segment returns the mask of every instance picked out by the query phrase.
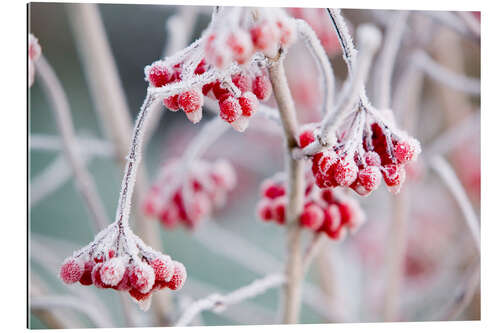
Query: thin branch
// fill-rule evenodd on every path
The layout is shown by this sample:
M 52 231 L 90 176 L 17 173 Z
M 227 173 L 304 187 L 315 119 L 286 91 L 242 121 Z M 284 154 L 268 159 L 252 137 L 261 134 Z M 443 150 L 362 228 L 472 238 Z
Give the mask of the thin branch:
M 92 156 L 109 157 L 114 155 L 113 148 L 111 144 L 103 140 L 96 138 L 81 136 L 76 136 L 76 141 L 80 151 L 82 152 L 81 154 Z M 30 137 L 29 146 L 30 150 L 51 151 L 59 151 L 63 149 L 63 143 L 59 137 L 45 134 L 31 134 Z
M 453 72 L 434 61 L 428 54 L 423 51 L 417 51 L 414 56 L 413 60 L 415 64 L 434 80 L 458 91 L 467 93 L 473 95 L 479 96 L 481 88 L 480 80 L 476 78 L 472 78 L 462 75 Z
M 477 39 L 477 35 L 474 33 L 472 33 L 468 26 L 464 24 L 463 20 L 461 19 L 451 12 L 443 11 L 422 11 L 420 13 L 429 17 L 435 21 L 449 28 L 459 34 L 467 38 L 473 39 Z
M 86 168 L 81 156 L 81 151 L 78 146 L 72 122 L 69 104 L 64 90 L 53 69 L 42 54 L 37 62 L 37 67 L 39 78 L 52 106 L 58 129 L 61 135 L 64 153 L 70 165 L 76 180 L 77 187 L 83 197 L 88 208 L 96 224 L 96 228 L 99 230 L 106 227 L 109 222 L 103 205 L 91 176 Z
M 264 293 L 268 290 L 282 285 L 285 281 L 283 274 L 272 274 L 263 278 L 257 279 L 250 284 L 225 295 L 216 294 L 212 294 L 205 298 L 195 302 L 185 310 L 180 318 L 176 323 L 175 326 L 186 326 L 202 311 L 210 310 L 216 312 L 223 312 L 228 305 L 236 304 Z
M 324 246 L 325 242 L 327 239 L 323 233 L 316 233 L 313 237 L 304 255 L 304 259 L 303 264 L 304 274 L 307 272 L 313 260 L 319 252 Z
M 394 71 L 394 67 L 397 53 L 400 47 L 402 38 L 406 27 L 407 20 L 409 15 L 409 11 L 398 11 L 391 16 L 387 30 L 385 39 L 376 65 L 375 86 L 375 105 L 381 109 L 387 109 L 390 107 L 391 95 L 391 79 Z
M 304 160 L 295 160 L 292 155 L 292 151 L 297 145 L 296 138 L 298 131 L 298 125 L 294 103 L 288 86 L 286 77 L 284 72 L 282 51 L 281 49 L 277 60 L 272 62 L 269 69 L 270 77 L 278 107 L 284 131 L 286 148 L 285 155 L 287 179 L 288 184 L 286 214 L 288 254 L 286 268 L 287 283 L 285 287 L 285 294 L 284 301 L 285 308 L 283 322 L 290 324 L 297 323 L 299 315 L 301 299 L 301 286 L 302 278 L 300 238 L 301 230 L 298 221 L 304 202 L 304 192 L 305 188 L 304 179 Z
M 442 179 L 445 184 L 448 188 L 453 196 L 456 200 L 463 215 L 477 250 L 480 252 L 480 231 L 479 222 L 476 216 L 472 205 L 468 199 L 465 191 L 454 171 L 447 161 L 442 156 L 435 156 L 430 160 L 430 165 Z

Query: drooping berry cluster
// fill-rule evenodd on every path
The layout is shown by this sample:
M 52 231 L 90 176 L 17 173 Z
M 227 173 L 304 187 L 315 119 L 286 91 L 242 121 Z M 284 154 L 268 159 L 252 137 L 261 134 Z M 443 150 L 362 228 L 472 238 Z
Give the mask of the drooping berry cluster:
M 34 82 L 35 72 L 35 61 L 40 57 L 41 53 L 41 47 L 39 43 L 38 44 L 38 40 L 34 35 L 30 34 L 29 34 L 28 57 L 28 86 L 31 87 Z
M 357 201 L 337 190 L 331 189 L 319 189 L 314 183 L 314 179 L 310 173 L 306 178 L 305 203 L 299 221 L 301 227 L 310 229 L 319 233 L 324 233 L 333 240 L 342 240 L 348 231 L 355 232 L 365 221 L 365 215 Z M 286 207 L 287 203 L 286 192 L 286 185 L 279 175 L 273 178 L 265 180 L 261 186 L 261 199 L 258 204 L 257 209 L 258 216 L 265 222 L 269 221 L 273 221 L 279 224 L 285 224 L 286 218 Z
M 236 186 L 236 178 L 234 170 L 230 163 L 224 160 L 218 160 L 214 163 L 209 163 L 205 161 L 196 161 L 192 164 L 188 175 L 181 175 L 184 166 L 181 161 L 174 160 L 166 163 L 159 178 L 152 187 L 144 203 L 143 208 L 146 214 L 158 218 L 167 229 L 182 224 L 189 229 L 193 229 L 201 222 L 210 216 L 215 209 L 221 207 L 226 201 L 227 193 Z
M 272 93 L 271 83 L 264 70 L 256 64 L 242 68 L 230 76 L 230 80 L 216 79 L 205 84 L 200 88 L 196 88 L 168 97 L 163 100 L 165 107 L 175 112 L 181 109 L 185 112 L 187 117 L 191 122 L 196 123 L 202 119 L 202 107 L 204 103 L 204 96 L 217 100 L 219 108 L 219 116 L 239 131 L 244 131 L 248 125 L 250 117 L 257 111 L 260 101 L 266 101 Z M 146 79 L 153 87 L 162 87 L 168 84 L 181 81 L 183 67 L 181 62 L 169 67 L 164 61 L 157 61 L 145 69 Z M 206 61 L 202 59 L 191 74 L 200 76 L 210 68 Z
M 415 139 L 401 133 L 397 135 L 390 131 L 388 127 L 378 122 L 374 122 L 360 131 L 363 135 L 359 143 L 344 133 L 337 144 L 325 151 L 314 154 L 311 159 L 312 163 L 311 169 L 315 178 L 316 185 L 321 188 L 349 187 L 360 195 L 365 196 L 377 189 L 383 180 L 392 193 L 398 193 L 406 177 L 405 165 L 415 160 L 421 151 L 419 142 Z M 316 130 L 311 126 L 305 126 L 301 132 L 298 140 L 300 148 L 305 148 L 316 140 Z
M 98 288 L 109 288 L 119 291 L 128 292 L 141 306 L 145 311 L 149 306 L 149 298 L 154 291 L 166 288 L 173 290 L 179 290 L 183 285 L 187 277 L 185 268 L 183 264 L 173 260 L 168 256 L 154 250 L 146 245 L 128 229 L 121 228 L 115 223 L 99 233 L 93 242 L 76 252 L 64 261 L 60 269 L 60 278 L 64 283 L 71 284 L 78 282 L 85 286 L 93 285 Z

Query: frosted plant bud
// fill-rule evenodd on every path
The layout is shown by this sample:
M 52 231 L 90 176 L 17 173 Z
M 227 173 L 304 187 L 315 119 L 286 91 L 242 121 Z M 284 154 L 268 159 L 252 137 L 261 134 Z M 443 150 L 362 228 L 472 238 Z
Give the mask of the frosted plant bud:
M 174 273 L 167 285 L 171 290 L 178 290 L 182 288 L 185 282 L 187 277 L 187 273 L 185 268 L 183 264 L 179 262 L 175 261 L 173 261 L 174 271 Z
M 146 293 L 150 291 L 154 284 L 155 273 L 152 267 L 144 263 L 140 262 L 131 267 L 129 274 L 129 280 L 132 287 L 138 291 L 142 293 Z
M 84 265 L 82 261 L 71 257 L 65 260 L 62 265 L 60 269 L 60 277 L 63 282 L 67 284 L 71 284 L 79 281 L 83 275 L 84 271 Z
M 164 255 L 166 256 L 162 256 L 155 259 L 151 262 L 151 266 L 153 269 L 155 273 L 155 279 L 158 281 L 170 281 L 174 273 L 174 268 L 172 259 L 168 256 Z

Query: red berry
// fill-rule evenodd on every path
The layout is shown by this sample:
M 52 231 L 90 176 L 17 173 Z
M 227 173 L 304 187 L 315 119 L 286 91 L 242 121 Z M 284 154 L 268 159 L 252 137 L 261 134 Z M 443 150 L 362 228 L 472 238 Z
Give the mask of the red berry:
M 159 62 L 157 62 L 146 68 L 146 72 L 147 78 L 151 85 L 155 87 L 161 87 L 169 83 L 171 79 L 171 75 L 168 70 L 166 66 Z
M 269 51 L 273 48 L 273 44 L 277 42 L 279 32 L 276 27 L 269 23 L 270 22 L 265 21 L 253 27 L 250 31 L 251 38 L 254 46 L 257 50 L 264 51 Z
M 224 101 L 220 102 L 219 101 L 220 113 L 220 117 L 224 120 L 229 123 L 231 123 L 237 119 L 240 116 L 242 112 L 241 107 L 238 102 L 234 97 L 227 97 Z
M 385 181 L 388 186 L 396 186 L 401 184 L 404 177 L 402 177 L 404 170 L 403 168 L 398 166 L 394 164 L 390 164 L 383 167 L 382 170 L 383 176 Z
M 159 217 L 160 220 L 165 227 L 169 228 L 174 227 L 177 223 L 179 219 L 179 210 L 177 206 L 177 205 L 171 203 L 165 208 L 160 212 Z
M 92 281 L 94 285 L 98 288 L 109 288 L 110 286 L 104 283 L 101 278 L 101 274 L 100 274 L 103 264 L 104 263 L 97 263 L 93 268 L 91 276 L 92 276 Z
M 245 31 L 241 30 L 230 35 L 227 40 L 227 44 L 232 52 L 233 57 L 239 64 L 243 64 L 247 62 L 252 54 L 253 49 L 252 41 L 249 34 Z
M 259 103 L 256 97 L 253 93 L 249 92 L 245 92 L 240 98 L 239 96 L 238 102 L 241 108 L 242 114 L 245 117 L 250 117 L 257 111 Z
M 171 290 L 177 290 L 181 289 L 185 282 L 187 277 L 186 269 L 182 263 L 175 261 L 173 261 L 173 265 L 174 271 L 172 278 L 170 280 L 167 285 Z
M 319 171 L 319 163 L 322 158 L 324 154 L 321 152 L 319 152 L 314 155 L 312 159 L 312 169 L 313 175 L 317 176 L 316 175 Z
M 132 287 L 136 289 L 142 293 L 146 293 L 151 290 L 154 283 L 155 275 L 153 268 L 145 263 L 140 263 L 130 268 L 129 273 L 129 280 Z
M 212 83 L 208 83 L 202 86 L 202 92 L 204 96 L 208 95 L 208 94 L 213 88 L 215 84 L 216 83 L 210 82 Z
M 94 262 L 93 261 L 89 261 L 84 264 L 84 270 L 83 274 L 79 280 L 80 284 L 85 285 L 85 286 L 92 285 L 92 271 L 94 266 Z
M 168 256 L 162 256 L 164 257 L 154 259 L 151 263 L 151 267 L 153 268 L 155 275 L 155 280 L 162 281 L 169 281 L 171 278 L 173 274 L 173 266 L 171 258 Z
M 358 176 L 359 184 L 369 192 L 370 192 L 376 189 L 380 185 L 382 177 L 381 173 L 379 168 L 375 166 L 368 166 L 364 169 L 360 170 Z
M 60 269 L 60 277 L 63 281 L 63 282 L 67 284 L 71 284 L 79 281 L 84 273 L 84 264 L 79 260 L 72 258 L 67 258 L 64 262 Z
M 142 301 L 146 299 L 150 296 L 152 292 L 151 291 L 144 293 L 140 292 L 138 289 L 132 288 L 134 289 L 130 289 L 129 293 L 131 297 L 132 297 L 138 301 Z
M 255 78 L 253 82 L 252 88 L 253 92 L 258 99 L 263 101 L 267 100 L 270 96 L 272 92 L 272 87 L 271 83 L 269 79 L 266 75 L 260 75 Z
M 242 74 L 244 73 L 239 73 L 232 76 L 232 81 L 241 92 L 242 94 L 248 91 L 252 91 L 252 82 L 251 78 L 247 75 Z
M 181 108 L 187 113 L 191 113 L 196 111 L 200 109 L 203 103 L 203 96 L 200 90 L 191 90 L 183 93 L 179 95 L 178 99 L 178 103 Z
M 358 171 L 358 168 L 355 162 L 351 159 L 341 159 L 333 166 L 335 175 L 335 179 L 338 184 L 343 187 L 346 187 L 352 184 L 356 179 Z
M 324 213 L 322 209 L 317 205 L 313 203 L 314 204 L 307 205 L 302 213 L 300 217 L 300 224 L 304 227 L 309 228 L 313 230 L 317 230 L 322 226 L 324 218 Z
M 257 213 L 259 217 L 262 221 L 271 221 L 273 218 L 273 213 L 272 204 L 270 200 L 269 200 L 264 199 L 259 201 L 257 208 Z
M 261 190 L 262 196 L 266 197 L 270 199 L 274 199 L 281 196 L 285 195 L 286 191 L 284 187 L 280 185 L 276 184 L 271 180 L 267 180 L 263 182 L 261 186 Z
M 230 95 L 229 90 L 223 87 L 222 83 L 220 81 L 216 81 L 213 85 L 212 89 L 215 97 L 217 100 L 222 101 Z
M 112 287 L 113 289 L 121 291 L 126 291 L 131 289 L 131 286 L 129 280 L 129 269 L 130 268 L 126 267 L 122 278 L 120 282 L 116 285 Z
M 180 108 L 178 98 L 179 100 L 179 95 L 175 95 L 164 99 L 163 102 L 166 108 L 170 109 L 172 111 L 176 111 Z
M 413 139 L 409 139 L 411 140 L 400 142 L 394 146 L 394 155 L 399 163 L 404 164 L 411 161 L 415 159 L 420 152 L 420 146 L 417 140 Z
M 208 64 L 206 63 L 205 59 L 202 59 L 196 68 L 194 72 L 195 74 L 200 75 L 204 73 L 207 69 L 208 68 Z
M 306 130 L 302 132 L 299 137 L 299 146 L 300 148 L 304 148 L 310 144 L 311 143 L 315 141 L 315 138 L 313 130 Z
M 113 258 L 103 263 L 99 273 L 100 278 L 104 285 L 111 286 L 115 286 L 122 280 L 125 270 L 125 266 L 123 262 L 120 258 Z
M 282 197 L 273 202 L 273 220 L 277 222 L 279 224 L 285 224 L 286 212 L 286 198 Z
M 323 189 L 321 192 L 321 197 L 326 203 L 330 205 L 333 204 L 337 202 L 337 200 L 335 196 L 334 191 L 333 189 Z
M 379 166 L 381 165 L 381 161 L 380 157 L 376 152 L 372 151 L 369 151 L 365 153 L 364 156 L 365 161 L 368 166 Z
M 324 219 L 323 224 L 320 229 L 325 232 L 330 238 L 335 239 L 339 239 L 340 234 L 338 233 L 341 228 L 341 215 L 339 210 L 336 205 L 330 205 L 324 212 Z

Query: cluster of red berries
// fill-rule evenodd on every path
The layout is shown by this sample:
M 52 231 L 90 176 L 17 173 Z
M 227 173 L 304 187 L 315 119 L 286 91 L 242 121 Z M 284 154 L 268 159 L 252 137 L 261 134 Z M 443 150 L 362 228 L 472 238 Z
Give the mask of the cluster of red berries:
M 383 178 L 391 193 L 398 193 L 406 177 L 405 165 L 416 159 L 421 150 L 419 142 L 411 137 L 397 138 L 387 129 L 375 122 L 370 125 L 370 131 L 364 131 L 362 146 L 351 154 L 343 149 L 346 145 L 345 143 L 338 144 L 327 150 L 313 155 L 311 169 L 315 178 L 316 185 L 321 188 L 349 187 L 361 196 L 366 196 L 379 187 Z M 316 140 L 314 130 L 309 127 L 301 132 L 298 140 L 300 148 L 304 148 Z
M 282 15 L 267 15 L 245 27 L 239 26 L 228 30 L 226 25 L 224 29 L 214 29 L 208 36 L 205 45 L 206 58 L 209 63 L 221 69 L 225 68 L 235 61 L 240 65 L 246 64 L 256 52 L 261 52 L 265 55 L 271 57 L 276 56 L 279 47 L 286 47 L 292 44 L 296 37 L 295 25 L 292 20 L 283 13 L 279 13 Z
M 66 259 L 63 263 L 60 269 L 60 277 L 62 281 L 68 284 L 72 284 L 78 282 L 85 286 L 93 285 L 98 288 L 111 288 L 120 291 L 127 291 L 131 297 L 140 302 L 147 300 L 153 291 L 163 289 L 167 287 L 172 290 L 179 290 L 183 285 L 187 277 L 185 268 L 183 264 L 172 260 L 170 256 L 156 253 L 154 254 L 143 255 L 141 260 L 133 259 L 133 256 L 125 253 L 117 255 L 116 251 L 112 249 L 95 255 L 88 253 L 83 253 Z
M 234 170 L 230 163 L 224 160 L 218 160 L 214 163 L 209 163 L 205 161 L 195 161 L 190 169 L 190 174 L 186 176 L 180 176 L 179 171 L 182 166 L 180 161 L 174 160 L 166 163 L 159 178 L 152 187 L 142 207 L 147 215 L 158 218 L 167 229 L 182 224 L 189 229 L 193 229 L 209 216 L 217 208 L 221 207 L 226 201 L 227 193 L 236 186 L 236 178 Z M 179 179 L 183 180 L 177 184 Z
M 355 232 L 365 221 L 365 215 L 357 201 L 337 190 L 331 189 L 320 189 L 314 185 L 314 180 L 311 174 L 308 174 L 306 178 L 305 203 L 299 221 L 301 227 L 310 229 L 316 232 L 323 232 L 330 238 L 334 240 L 339 240 L 343 239 L 348 231 Z M 287 203 L 285 183 L 278 179 L 266 179 L 261 186 L 261 199 L 258 204 L 257 209 L 258 216 L 264 221 L 273 221 L 279 224 L 284 224 L 286 220 L 286 207 Z
M 337 37 L 335 33 L 332 33 L 331 22 L 329 16 L 324 8 L 288 8 L 287 10 L 290 15 L 296 18 L 301 19 L 307 22 L 315 32 L 321 42 L 322 45 L 326 52 L 331 55 L 339 53 L 341 49 L 340 44 Z
M 204 96 L 217 100 L 219 107 L 219 116 L 239 131 L 244 131 L 248 125 L 249 119 L 258 110 L 259 100 L 264 101 L 268 99 L 272 92 L 271 82 L 265 72 L 260 68 L 253 68 L 241 69 L 231 76 L 231 82 L 216 80 L 205 84 L 200 88 L 196 88 L 165 98 L 163 102 L 168 109 L 175 112 L 180 109 L 184 110 L 188 119 L 195 124 L 202 119 L 202 107 L 204 103 Z M 160 60 L 145 68 L 145 72 L 147 81 L 154 87 L 162 87 L 168 84 L 181 81 L 182 62 L 169 67 L 165 62 Z M 191 75 L 201 75 L 209 69 L 210 65 L 202 58 Z

